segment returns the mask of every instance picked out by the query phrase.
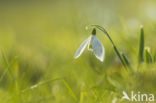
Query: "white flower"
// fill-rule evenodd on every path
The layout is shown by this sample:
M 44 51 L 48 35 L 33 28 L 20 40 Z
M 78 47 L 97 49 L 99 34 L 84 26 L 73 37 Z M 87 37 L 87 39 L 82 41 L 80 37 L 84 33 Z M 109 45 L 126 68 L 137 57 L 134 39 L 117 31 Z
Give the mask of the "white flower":
M 78 50 L 77 49 L 76 53 L 74 57 L 75 59 L 79 57 L 83 52 L 88 45 L 88 50 L 93 52 L 97 59 L 99 59 L 102 63 L 104 60 L 105 54 L 105 50 L 103 45 L 102 44 L 98 39 L 96 36 L 96 30 L 94 29 L 93 28 L 92 35 L 87 38 L 80 46 Z

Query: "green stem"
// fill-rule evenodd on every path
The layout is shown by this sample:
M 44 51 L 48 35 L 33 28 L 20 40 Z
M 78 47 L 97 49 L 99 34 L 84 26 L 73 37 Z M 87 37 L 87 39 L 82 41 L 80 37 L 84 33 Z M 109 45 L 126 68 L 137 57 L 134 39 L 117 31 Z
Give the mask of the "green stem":
M 107 32 L 104 28 L 98 25 L 90 25 L 94 27 L 95 27 L 103 32 L 108 38 L 112 44 L 115 51 L 121 62 L 123 66 L 127 69 L 125 64 L 121 56 L 121 55 L 113 41 Z

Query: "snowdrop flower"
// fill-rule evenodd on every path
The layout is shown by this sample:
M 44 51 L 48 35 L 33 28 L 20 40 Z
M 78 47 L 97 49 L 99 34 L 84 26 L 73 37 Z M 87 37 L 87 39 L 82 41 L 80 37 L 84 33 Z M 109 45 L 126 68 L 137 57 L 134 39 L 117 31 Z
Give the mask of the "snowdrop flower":
M 93 52 L 97 59 L 99 59 L 102 63 L 104 60 L 105 54 L 105 50 L 103 45 L 102 44 L 98 39 L 96 36 L 96 29 L 94 28 L 92 32 L 92 35 L 87 38 L 80 46 L 78 50 L 77 50 L 75 55 L 74 58 L 77 59 L 84 51 L 87 46 L 88 46 L 88 50 Z

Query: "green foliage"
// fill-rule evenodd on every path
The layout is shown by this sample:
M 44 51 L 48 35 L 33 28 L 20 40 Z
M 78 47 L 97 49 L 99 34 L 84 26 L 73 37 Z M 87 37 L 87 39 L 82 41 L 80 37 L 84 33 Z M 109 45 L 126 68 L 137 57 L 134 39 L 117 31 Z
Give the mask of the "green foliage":
M 62 80 L 62 81 L 68 90 L 69 94 L 72 96 L 76 103 L 78 100 L 76 96 L 69 85 L 68 84 L 65 80 Z
M 122 53 L 122 55 L 124 62 L 128 68 L 132 69 L 132 66 L 130 62 L 127 57 L 126 57 L 124 53 Z
M 0 10 L 1 14 L 0 19 L 0 103 L 128 103 L 128 101 L 121 99 L 123 90 L 129 93 L 132 91 L 144 93 L 152 93 L 156 95 L 155 80 L 156 82 L 156 54 L 155 49 L 156 39 L 156 24 L 154 15 L 155 11 L 154 9 L 156 4 L 155 1 L 151 1 L 143 0 L 139 1 L 135 0 L 129 1 L 120 0 L 117 2 L 103 0 L 91 1 L 71 1 L 73 0 L 65 1 L 61 0 L 41 1 L 25 1 L 27 0 L 17 1 L 4 0 L 0 2 Z M 86 25 L 94 23 L 100 24 L 91 26 L 97 28 L 98 30 L 96 34 L 104 46 L 106 53 L 104 62 L 100 62 L 94 57 L 92 53 L 84 52 L 80 58 L 76 60 L 73 57 L 78 46 L 91 32 L 83 30 Z M 138 39 L 137 33 L 140 23 L 144 24 L 146 38 L 144 38 L 143 27 Z M 151 51 L 143 47 L 147 45 L 150 47 Z M 107 28 L 108 32 L 104 28 L 98 25 L 103 25 Z M 125 65 L 127 69 L 123 69 Z M 128 70 L 132 67 L 132 71 Z M 138 62 L 140 63 L 138 69 Z M 106 35 L 100 35 L 104 33 Z M 140 62 L 144 60 L 144 63 Z
M 147 65 L 148 64 L 153 62 L 150 52 L 149 48 L 146 48 L 145 51 L 145 56 Z
M 140 29 L 140 40 L 139 47 L 138 60 L 139 63 L 143 63 L 144 61 L 144 57 L 143 59 L 144 55 L 144 31 L 142 26 Z

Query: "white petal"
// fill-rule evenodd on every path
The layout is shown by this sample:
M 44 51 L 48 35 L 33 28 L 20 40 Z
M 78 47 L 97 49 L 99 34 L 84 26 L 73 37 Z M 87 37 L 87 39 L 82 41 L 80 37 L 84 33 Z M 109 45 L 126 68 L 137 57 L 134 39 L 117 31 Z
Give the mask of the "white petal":
M 101 42 L 100 42 L 96 36 L 93 36 L 92 40 L 91 43 L 92 41 L 92 46 L 94 54 L 99 60 L 103 62 L 104 60 L 105 55 L 105 51 L 104 47 Z
M 75 55 L 74 58 L 76 59 L 77 58 L 82 54 L 90 40 L 90 37 L 84 41 L 80 46 L 78 50 L 77 50 Z

